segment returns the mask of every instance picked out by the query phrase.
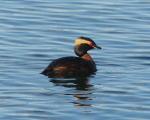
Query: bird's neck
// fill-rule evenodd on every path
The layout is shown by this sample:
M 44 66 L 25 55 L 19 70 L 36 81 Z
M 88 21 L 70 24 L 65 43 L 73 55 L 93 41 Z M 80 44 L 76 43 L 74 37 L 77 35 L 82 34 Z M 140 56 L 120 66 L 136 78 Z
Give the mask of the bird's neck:
M 87 61 L 93 61 L 92 57 L 87 53 L 81 57 L 83 59 Z

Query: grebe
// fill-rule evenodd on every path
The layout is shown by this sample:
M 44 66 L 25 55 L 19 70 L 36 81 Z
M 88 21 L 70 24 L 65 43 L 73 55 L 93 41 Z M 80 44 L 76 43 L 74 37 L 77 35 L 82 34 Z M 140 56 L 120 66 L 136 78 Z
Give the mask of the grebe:
M 74 50 L 75 54 L 79 57 L 69 56 L 71 57 L 65 57 L 59 58 L 51 62 L 48 66 L 41 74 L 43 74 L 49 77 L 56 78 L 61 78 L 76 77 L 80 77 L 84 76 L 84 77 L 95 73 L 97 71 L 95 63 L 92 58 L 87 52 L 89 50 L 96 48 L 101 49 L 101 47 L 97 46 L 95 42 L 91 39 L 86 37 L 80 37 L 75 40 L 75 45 Z

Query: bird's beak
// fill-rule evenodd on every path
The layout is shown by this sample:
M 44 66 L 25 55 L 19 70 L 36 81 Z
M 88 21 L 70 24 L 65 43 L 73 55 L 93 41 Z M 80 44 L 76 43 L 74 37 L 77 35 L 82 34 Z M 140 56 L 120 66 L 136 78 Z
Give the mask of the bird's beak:
M 94 48 L 101 49 L 103 49 L 101 47 L 96 45 Z

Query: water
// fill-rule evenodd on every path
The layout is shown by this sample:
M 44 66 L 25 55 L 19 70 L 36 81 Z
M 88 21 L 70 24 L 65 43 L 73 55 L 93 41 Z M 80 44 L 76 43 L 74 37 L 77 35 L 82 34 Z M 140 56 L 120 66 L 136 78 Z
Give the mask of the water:
M 149 120 L 150 118 L 150 33 L 150 2 L 147 0 L 92 0 L 78 0 L 74 1 L 56 0 L 2 0 L 0 3 L 0 83 L 0 119 L 3 120 L 56 120 L 60 119 L 65 120 L 77 120 L 81 119 L 92 120 Z M 97 65 L 98 70 L 96 75 L 89 77 L 85 82 L 70 80 L 60 80 L 50 79 L 40 74 L 39 73 L 54 59 L 60 57 L 74 55 L 73 50 L 73 45 L 74 39 L 79 36 L 84 36 L 92 38 L 97 44 L 102 46 L 103 50 L 96 50 L 90 51 Z

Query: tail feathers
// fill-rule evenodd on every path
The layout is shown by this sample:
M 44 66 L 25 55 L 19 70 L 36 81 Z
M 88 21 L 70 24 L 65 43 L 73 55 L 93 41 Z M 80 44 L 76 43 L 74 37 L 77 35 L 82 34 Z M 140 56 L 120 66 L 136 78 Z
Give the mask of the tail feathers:
M 47 73 L 47 71 L 45 70 L 40 73 L 41 74 L 46 75 Z
M 52 74 L 52 70 L 46 69 L 42 71 L 41 74 L 48 76 L 48 75 Z

